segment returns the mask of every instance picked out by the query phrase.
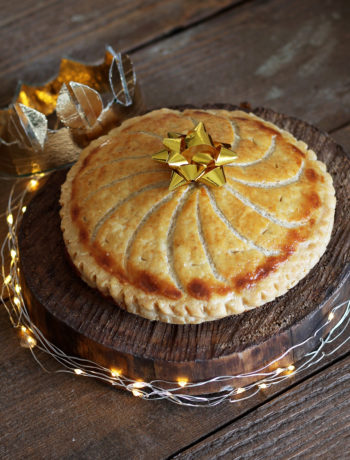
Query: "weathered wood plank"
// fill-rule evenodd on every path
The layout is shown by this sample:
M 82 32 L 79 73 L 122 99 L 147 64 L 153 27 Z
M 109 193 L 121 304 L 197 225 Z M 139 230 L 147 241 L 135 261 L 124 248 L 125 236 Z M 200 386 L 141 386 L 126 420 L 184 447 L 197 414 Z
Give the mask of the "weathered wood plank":
M 0 2 L 1 8 L 0 27 L 3 27 L 8 24 L 17 21 L 22 18 L 35 14 L 38 14 L 38 11 L 51 5 L 58 0 L 47 0 L 44 2 L 33 2 L 33 0 L 21 0 L 20 8 L 12 2 L 2 1 Z
M 293 458 L 304 459 L 317 458 L 324 459 L 349 458 L 350 452 L 350 441 L 349 437 L 350 421 L 350 355 L 342 360 L 254 411 L 233 424 L 218 432 L 191 448 L 176 456 L 175 459 L 199 459 L 203 460 L 215 458 L 226 459 L 278 459 Z
M 338 143 L 343 146 L 345 150 L 349 153 L 350 153 L 350 124 L 343 128 L 332 133 L 331 135 L 335 140 Z
M 199 25 L 180 32 L 132 54 L 149 105 L 154 106 L 186 103 L 223 102 L 235 103 L 247 100 L 254 106 L 261 105 L 301 118 L 327 130 L 340 126 L 350 120 L 349 88 L 350 62 L 346 59 L 350 41 L 348 25 L 350 17 L 350 4 L 346 0 L 322 1 L 314 0 L 289 2 L 281 8 L 278 0 L 263 1 L 257 0 L 224 12 Z M 25 17 L 20 28 L 32 31 L 29 39 L 17 43 L 10 56 L 3 54 L 3 65 L 0 77 L 4 82 L 0 91 L 0 106 L 7 103 L 19 77 L 32 82 L 48 79 L 57 69 L 60 55 L 68 53 L 74 57 L 92 61 L 99 57 L 106 42 L 120 50 L 130 50 L 157 37 L 186 26 L 218 10 L 212 3 L 223 3 L 212 0 L 210 9 L 205 1 L 196 4 L 205 5 L 199 12 L 192 9 L 193 2 L 171 3 L 172 7 L 166 11 L 169 2 L 160 3 L 152 8 L 148 5 L 124 11 L 122 7 L 112 11 L 103 3 L 98 15 L 83 7 L 48 9 L 30 22 Z M 46 40 L 48 34 L 54 38 Z
M 112 44 L 116 50 L 125 50 L 134 48 L 202 20 L 238 2 L 240 0 L 207 0 L 199 2 L 184 0 L 174 2 L 170 0 L 154 1 L 134 0 L 126 2 L 111 2 L 107 0 L 96 2 L 89 0 L 77 2 L 54 0 L 38 3 L 27 0 L 19 5 L 15 2 L 2 2 L 0 24 L 0 43 L 6 43 L 0 50 L 0 76 L 2 83 L 0 93 L 0 107 L 8 103 L 19 79 L 31 82 L 43 82 L 52 77 L 58 68 L 60 57 L 67 55 L 92 62 L 103 57 L 105 44 Z
M 46 374 L 32 358 L 28 350 L 20 347 L 15 332 L 7 321 L 5 311 L 0 309 L 0 347 L 2 351 L 0 358 L 0 457 L 4 459 L 31 458 L 71 459 L 76 458 L 92 459 L 96 458 L 111 459 L 163 459 L 169 456 L 226 425 L 233 422 L 242 415 L 265 403 L 270 398 L 306 377 L 310 371 L 290 378 L 283 384 L 265 390 L 265 395 L 261 394 L 242 403 L 232 404 L 227 403 L 213 408 L 186 408 L 164 401 L 142 401 L 122 391 L 118 391 L 90 379 L 64 374 Z M 316 371 L 350 351 L 348 346 L 311 369 Z M 41 361 L 50 369 L 56 369 L 55 361 L 40 353 Z M 314 388 L 318 395 L 322 388 L 311 384 L 310 388 Z M 327 370 L 322 382 L 326 382 L 328 378 Z M 300 385 L 295 387 L 297 393 Z
M 218 16 L 213 19 L 132 54 L 149 106 L 167 106 L 173 104 L 216 102 L 237 103 L 248 100 L 253 107 L 262 106 L 300 118 L 326 130 L 334 129 L 350 120 L 350 62 L 347 58 L 350 44 L 350 4 L 347 0 L 321 1 L 317 0 L 284 2 L 282 8 L 279 0 L 248 3 Z

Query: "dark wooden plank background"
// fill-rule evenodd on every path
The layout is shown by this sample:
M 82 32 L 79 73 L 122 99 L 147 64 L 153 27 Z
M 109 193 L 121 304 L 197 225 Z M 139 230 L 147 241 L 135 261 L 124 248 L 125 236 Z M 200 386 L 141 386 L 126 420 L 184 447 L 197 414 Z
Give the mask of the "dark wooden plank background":
M 165 36 L 175 33 L 222 11 L 238 2 L 238 0 L 207 0 L 198 2 L 189 0 L 178 1 L 166 0 L 147 1 L 141 0 L 126 0 L 118 1 L 100 0 L 96 2 L 86 0 L 77 2 L 68 0 L 49 0 L 37 2 L 30 0 L 10 3 L 3 0 L 0 3 L 2 10 L 0 25 L 1 58 L 0 63 L 0 78 L 2 82 L 0 101 L 0 107 L 8 102 L 19 78 L 29 82 L 47 81 L 57 71 L 61 56 L 69 56 L 91 62 L 101 58 L 106 44 L 111 44 L 117 51 L 131 51 L 145 46 L 153 41 L 161 40 Z
M 31 82 L 44 81 L 56 72 L 61 54 L 94 61 L 102 54 L 106 43 L 118 50 L 130 50 L 149 107 L 185 103 L 224 102 L 237 103 L 248 101 L 255 107 L 261 105 L 301 118 L 327 131 L 349 151 L 350 147 L 350 3 L 346 0 L 294 0 L 290 2 L 277 0 L 209 1 L 90 1 L 74 2 L 56 0 L 9 2 L 0 0 L 0 107 L 10 102 L 17 80 L 21 78 Z M 0 458 L 94 458 L 156 459 L 177 456 L 184 458 L 348 458 L 350 453 L 349 426 L 349 346 L 345 347 L 311 370 L 292 378 L 243 404 L 226 404 L 211 409 L 183 408 L 164 401 L 154 402 L 142 401 L 89 379 L 62 374 L 46 374 L 33 360 L 29 351 L 19 347 L 18 339 L 7 318 L 5 310 L 0 310 Z M 0 180 L 0 215 L 7 200 L 9 184 Z M 49 368 L 57 368 L 53 360 L 43 355 L 43 361 Z M 0 216 L 0 237 L 6 233 L 4 218 Z

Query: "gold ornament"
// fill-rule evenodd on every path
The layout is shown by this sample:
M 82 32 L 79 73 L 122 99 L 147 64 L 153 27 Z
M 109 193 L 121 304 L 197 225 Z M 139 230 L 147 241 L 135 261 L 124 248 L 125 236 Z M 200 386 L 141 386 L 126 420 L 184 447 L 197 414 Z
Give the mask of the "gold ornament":
M 63 167 L 77 160 L 82 148 L 95 138 L 103 134 L 143 109 L 141 94 L 136 82 L 136 77 L 131 60 L 128 55 L 114 52 L 111 47 L 107 47 L 103 63 L 95 65 L 88 65 L 62 58 L 59 72 L 56 78 L 41 86 L 29 86 L 22 83 L 13 102 L 8 108 L 0 110 L 0 176 L 22 176 L 35 174 Z
M 213 186 L 222 186 L 226 181 L 223 166 L 230 163 L 237 158 L 237 154 L 222 144 L 214 144 L 203 123 L 199 122 L 194 129 L 190 131 L 187 135 L 176 133 L 168 133 L 168 137 L 163 139 L 163 143 L 166 149 L 156 153 L 151 157 L 156 161 L 162 163 L 167 163 L 172 170 L 169 190 L 173 190 L 190 182 L 199 182 Z

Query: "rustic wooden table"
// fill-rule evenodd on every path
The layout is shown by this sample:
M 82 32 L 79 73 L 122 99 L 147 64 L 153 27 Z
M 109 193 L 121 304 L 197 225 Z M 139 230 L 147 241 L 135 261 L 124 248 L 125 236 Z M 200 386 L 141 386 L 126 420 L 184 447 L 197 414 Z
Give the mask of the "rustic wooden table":
M 263 106 L 301 118 L 328 132 L 349 151 L 350 147 L 350 2 L 346 0 L 247 0 L 157 1 L 135 0 L 110 2 L 85 0 L 78 2 L 59 0 L 1 2 L 0 35 L 0 107 L 9 104 L 19 78 L 31 83 L 42 82 L 52 77 L 58 68 L 60 57 L 66 55 L 91 62 L 101 57 L 106 44 L 131 53 L 148 107 L 189 103 L 218 102 L 238 103 L 248 100 L 252 106 Z M 153 459 L 174 458 L 350 458 L 350 384 L 350 343 L 310 369 L 242 403 L 221 405 L 214 408 L 184 408 L 165 401 L 150 402 L 141 400 L 92 380 L 64 374 L 47 374 L 37 364 L 26 349 L 22 348 L 3 308 L 0 308 L 0 412 L 0 457 L 5 459 L 30 458 Z M 4 210 L 10 185 L 8 181 L 0 181 L 0 215 Z M 1 216 L 0 239 L 6 234 L 5 219 Z M 49 357 L 41 356 L 46 365 L 56 367 Z

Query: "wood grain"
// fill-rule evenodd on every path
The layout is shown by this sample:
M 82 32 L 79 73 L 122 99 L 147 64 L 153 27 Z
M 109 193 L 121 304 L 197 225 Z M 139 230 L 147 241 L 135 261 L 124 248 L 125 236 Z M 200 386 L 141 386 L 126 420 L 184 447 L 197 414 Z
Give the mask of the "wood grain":
M 186 0 L 174 2 L 170 0 L 160 1 L 138 0 L 111 2 L 107 0 L 96 2 L 89 0 L 74 2 L 67 0 L 53 0 L 37 3 L 27 0 L 19 7 L 17 3 L 1 1 L 0 42 L 7 45 L 0 48 L 0 77 L 2 81 L 2 87 L 0 91 L 0 107 L 8 104 L 16 87 L 18 79 L 30 82 L 44 82 L 52 77 L 58 69 L 60 58 L 68 55 L 91 63 L 103 57 L 104 49 L 107 44 L 113 45 L 117 51 L 130 50 L 202 20 L 238 2 L 238 0 L 208 0 L 197 2 Z
M 142 401 L 123 391 L 118 391 L 91 379 L 59 373 L 46 373 L 38 365 L 28 350 L 20 347 L 18 337 L 9 323 L 4 309 L 0 309 L 0 418 L 0 458 L 5 460 L 49 458 L 53 459 L 146 459 L 164 459 L 231 423 L 238 423 L 240 416 L 253 414 L 256 409 L 282 393 L 292 385 L 298 394 L 298 382 L 303 381 L 310 374 L 310 369 L 242 403 L 224 404 L 211 408 L 186 408 L 163 401 Z M 321 384 L 313 383 L 309 389 L 322 400 L 322 383 L 327 381 L 328 367 L 335 359 L 339 359 L 350 351 L 349 344 L 314 366 L 311 371 L 324 375 Z M 54 360 L 39 351 L 40 361 L 51 371 L 59 369 Z M 303 429 L 310 437 L 314 436 L 313 424 L 303 424 Z M 348 413 L 345 409 L 338 417 L 343 418 Z M 338 439 L 338 445 L 344 446 L 344 439 Z M 338 346 L 338 341 L 331 348 Z
M 304 140 L 328 166 L 333 177 L 338 200 L 333 235 L 327 251 L 321 260 L 305 279 L 285 295 L 270 303 L 244 314 L 198 325 L 181 326 L 149 321 L 116 308 L 113 303 L 85 285 L 70 266 L 67 259 L 61 234 L 58 203 L 60 187 L 66 173 L 57 173 L 35 197 L 24 216 L 19 235 L 19 244 L 22 272 L 26 287 L 24 291 L 33 321 L 48 338 L 69 353 L 93 360 L 106 367 L 116 367 L 122 369 L 124 375 L 149 381 L 156 379 L 176 381 L 179 376 L 186 377 L 192 382 L 207 380 L 219 375 L 228 375 L 252 372 L 274 360 L 288 349 L 310 337 L 326 317 L 334 304 L 348 298 L 350 289 L 341 289 L 350 277 L 350 242 L 348 238 L 350 222 L 344 217 L 350 215 L 350 204 L 347 199 L 350 191 L 350 181 L 346 172 L 350 164 L 349 158 L 329 137 L 303 122 L 263 109 L 257 109 L 258 114 L 295 134 L 297 138 Z M 299 359 L 316 344 L 316 339 L 292 350 L 276 367 L 286 365 Z M 193 389 L 193 393 L 219 391 L 222 385 L 212 384 Z M 240 386 L 247 384 L 245 380 L 234 380 L 234 384 Z
M 252 106 L 265 106 L 302 119 L 326 130 L 333 129 L 350 121 L 350 62 L 347 58 L 350 41 L 349 25 L 350 17 L 350 3 L 346 0 L 317 0 L 285 2 L 282 8 L 279 0 L 248 3 L 217 16 L 213 19 L 132 54 L 133 59 L 149 106 L 157 106 L 189 103 L 197 105 L 203 103 L 203 94 L 207 102 L 249 101 Z
M 60 56 L 67 55 L 92 62 L 100 57 L 106 43 L 120 50 L 131 51 L 137 73 L 149 106 L 154 106 L 189 103 L 202 104 L 204 94 L 207 101 L 248 101 L 254 106 L 261 105 L 299 117 L 327 130 L 341 126 L 350 121 L 349 87 L 350 63 L 347 58 L 350 39 L 348 25 L 350 18 L 350 3 L 346 0 L 316 0 L 287 2 L 281 9 L 279 0 L 258 0 L 244 2 L 235 6 L 233 1 L 208 0 L 204 2 L 139 2 L 111 4 L 107 2 L 99 2 L 99 9 L 95 9 L 92 1 L 75 4 L 57 1 L 38 11 L 23 16 L 20 23 L 11 22 L 11 29 L 4 28 L 2 39 L 8 46 L 2 48 L 0 59 L 2 86 L 0 90 L 0 107 L 8 103 L 19 78 L 32 83 L 49 79 L 57 71 Z M 16 34 L 15 30 L 24 30 L 27 34 Z M 203 21 L 214 12 L 216 17 Z M 188 27 L 198 21 L 204 22 L 196 26 Z M 166 33 L 172 36 L 160 40 Z
M 332 137 L 336 140 L 337 143 L 344 146 L 345 149 L 348 153 L 349 155 L 350 149 L 350 124 L 341 129 L 336 131 L 332 133 Z
M 253 413 L 242 418 L 236 423 L 227 427 L 193 447 L 174 457 L 178 459 L 199 459 L 203 460 L 217 458 L 224 460 L 233 459 L 289 459 L 293 458 L 304 459 L 342 459 L 349 458 L 350 452 L 350 355 L 328 368 L 326 372 L 318 374 L 285 393 L 278 398 L 260 407 Z

